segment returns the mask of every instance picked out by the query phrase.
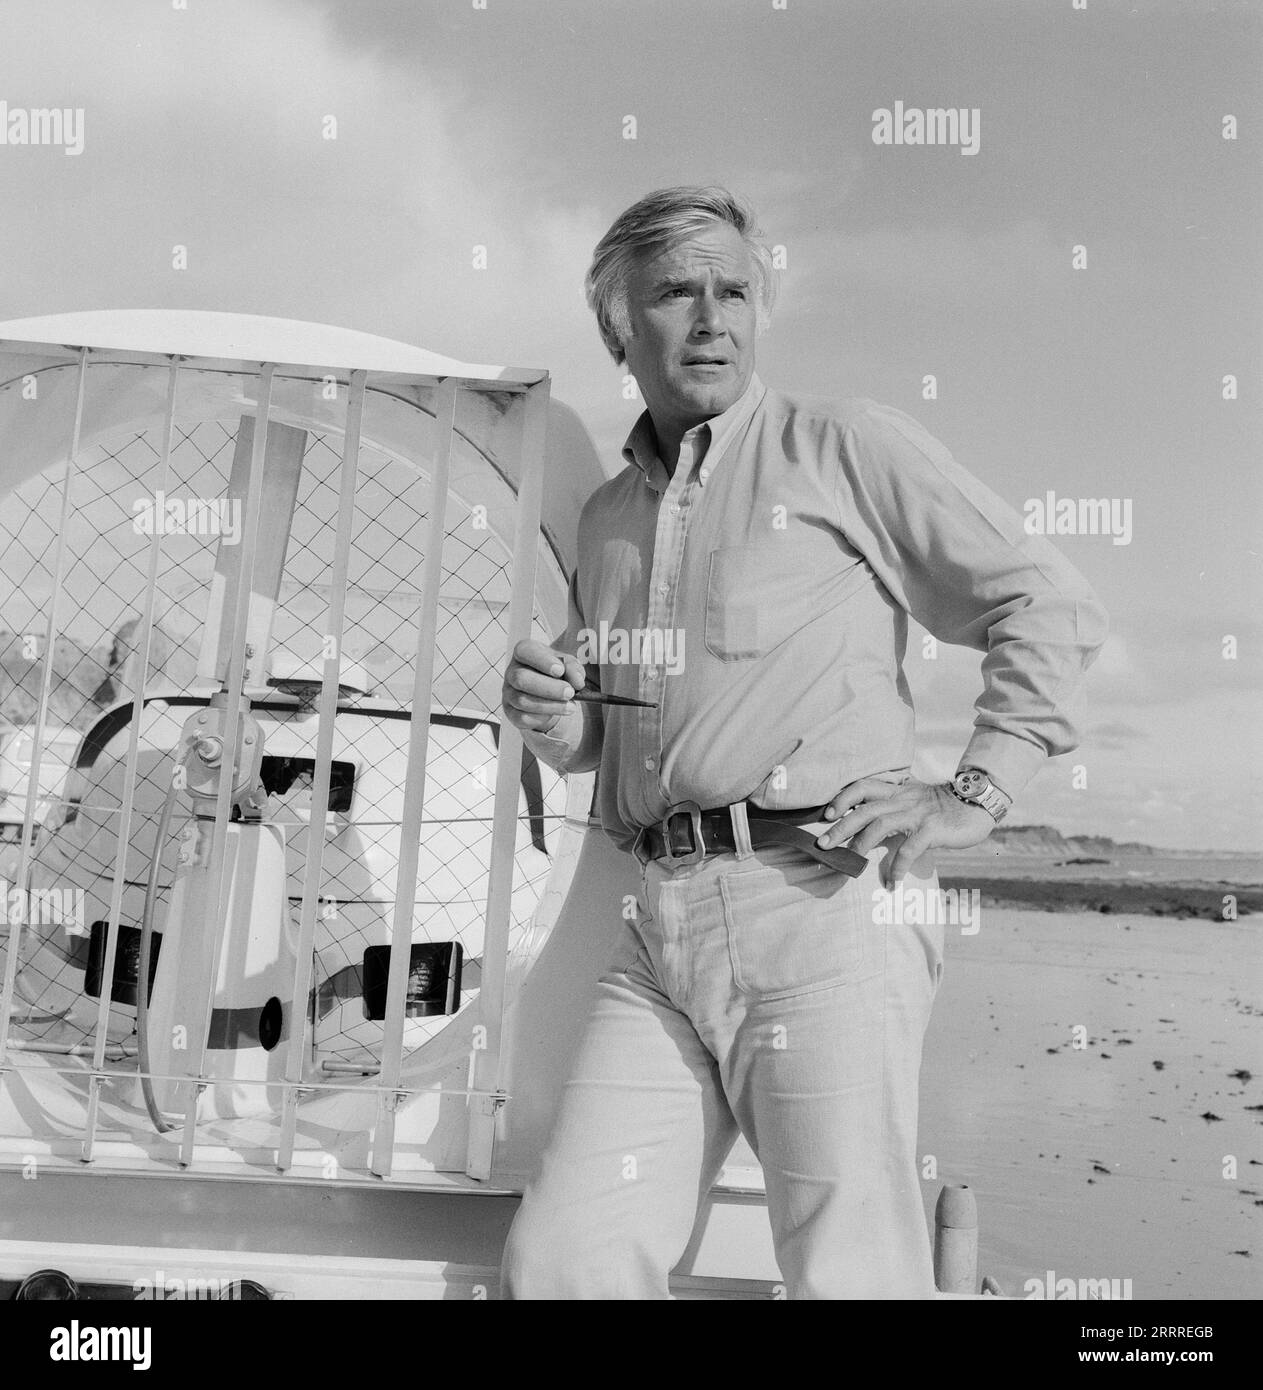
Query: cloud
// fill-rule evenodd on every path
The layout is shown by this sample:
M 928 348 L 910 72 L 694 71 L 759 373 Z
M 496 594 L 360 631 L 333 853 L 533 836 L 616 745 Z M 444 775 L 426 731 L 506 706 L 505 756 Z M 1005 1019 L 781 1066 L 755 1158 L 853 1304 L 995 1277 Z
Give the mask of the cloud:
M 386 60 L 390 11 L 377 11 L 357 44 L 317 21 L 306 4 L 219 0 L 212 11 L 147 13 L 141 39 L 109 9 L 77 6 L 75 26 L 49 5 L 24 16 L 29 50 L 58 52 L 60 76 L 16 82 L 12 54 L 0 64 L 10 102 L 73 102 L 85 108 L 86 148 L 73 169 L 51 168 L 41 152 L 3 161 L 0 254 L 8 270 L 2 316 L 97 307 L 198 307 L 332 322 L 404 339 L 465 360 L 550 367 L 561 399 L 594 401 L 597 428 L 620 414 L 619 376 L 605 358 L 582 296 L 582 271 L 608 219 L 585 192 L 568 188 L 566 198 L 522 175 L 537 132 L 497 104 L 494 84 L 473 92 L 442 78 L 422 48 L 406 66 Z M 174 245 L 187 246 L 189 270 L 172 270 Z
M 1088 677 L 1088 721 L 1075 752 L 1046 764 L 1019 799 L 1017 817 L 1023 821 L 1048 823 L 1065 832 L 1096 832 L 1181 848 L 1257 849 L 1263 810 L 1257 776 L 1242 776 L 1243 769 L 1263 769 L 1263 736 L 1257 714 L 1257 685 L 1242 668 L 1224 673 L 1212 666 L 1214 680 L 1198 679 L 1198 657 L 1179 661 L 1176 652 L 1200 636 L 1200 623 L 1158 614 L 1137 622 L 1144 638 L 1133 642 L 1114 631 Z M 982 689 L 979 653 L 939 644 L 935 660 L 921 658 L 920 627 L 913 629 L 905 665 L 917 712 L 917 775 L 932 782 L 953 773 L 973 729 L 974 701 Z M 1168 643 L 1148 635 L 1151 623 L 1161 628 L 1165 617 Z

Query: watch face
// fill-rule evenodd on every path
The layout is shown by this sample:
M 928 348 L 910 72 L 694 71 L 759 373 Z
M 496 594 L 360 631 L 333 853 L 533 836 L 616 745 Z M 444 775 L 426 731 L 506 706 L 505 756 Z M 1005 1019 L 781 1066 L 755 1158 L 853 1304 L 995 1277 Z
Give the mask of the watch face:
M 987 780 L 982 772 L 975 770 L 966 770 L 958 774 L 955 779 L 955 787 L 960 795 L 966 797 L 975 797 L 983 790 Z

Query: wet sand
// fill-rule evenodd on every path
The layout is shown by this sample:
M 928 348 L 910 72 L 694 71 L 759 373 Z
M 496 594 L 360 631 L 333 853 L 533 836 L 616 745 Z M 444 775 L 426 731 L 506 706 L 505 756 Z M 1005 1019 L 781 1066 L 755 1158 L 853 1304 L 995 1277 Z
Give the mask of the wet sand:
M 919 1150 L 937 1159 L 938 1180 L 926 1182 L 928 1211 L 941 1180 L 966 1181 L 975 1189 L 980 1211 L 980 1272 L 994 1275 L 1007 1293 L 1022 1295 L 1027 1279 L 1131 1278 L 1134 1298 L 1259 1298 L 1263 1287 L 1263 920 L 1176 920 L 1168 916 L 1020 910 L 985 904 L 979 933 L 968 937 L 949 927 L 945 975 L 925 1049 Z

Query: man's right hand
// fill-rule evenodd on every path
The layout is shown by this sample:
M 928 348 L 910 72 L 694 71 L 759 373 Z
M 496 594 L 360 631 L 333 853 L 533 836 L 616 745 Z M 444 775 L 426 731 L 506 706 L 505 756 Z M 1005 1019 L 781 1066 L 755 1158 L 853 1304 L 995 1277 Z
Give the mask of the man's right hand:
M 538 641 L 524 640 L 517 644 L 505 674 L 502 690 L 502 709 L 507 719 L 521 730 L 549 733 L 566 715 L 580 709 L 569 696 L 584 686 L 586 678 L 584 667 L 574 656 L 559 652 Z

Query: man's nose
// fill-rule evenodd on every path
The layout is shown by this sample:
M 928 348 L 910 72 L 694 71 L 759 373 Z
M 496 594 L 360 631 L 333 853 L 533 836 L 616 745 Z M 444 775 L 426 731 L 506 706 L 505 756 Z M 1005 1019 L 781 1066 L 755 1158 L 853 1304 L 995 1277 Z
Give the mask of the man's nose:
M 714 335 L 723 331 L 724 325 L 721 308 L 717 299 L 712 293 L 707 292 L 697 298 L 694 320 L 694 331 Z

